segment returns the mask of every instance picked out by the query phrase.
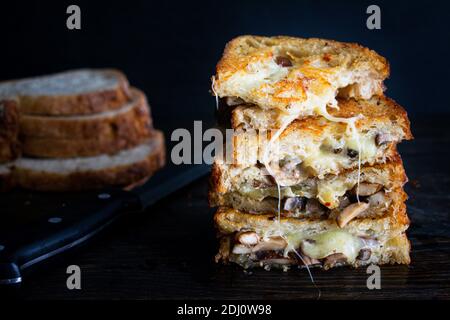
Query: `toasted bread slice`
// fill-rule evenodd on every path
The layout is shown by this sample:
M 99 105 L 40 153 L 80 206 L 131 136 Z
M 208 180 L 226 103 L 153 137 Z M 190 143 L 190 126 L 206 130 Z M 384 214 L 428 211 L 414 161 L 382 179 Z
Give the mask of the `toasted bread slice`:
M 370 206 L 361 213 L 359 217 L 374 216 L 384 212 L 396 196 L 394 190 L 402 188 L 407 178 L 399 155 L 395 160 L 383 165 L 367 166 L 361 168 L 358 186 L 358 169 L 345 171 L 339 175 L 329 175 L 322 179 L 315 177 L 309 178 L 296 185 L 288 187 L 281 187 L 280 191 L 281 199 L 281 214 L 285 216 L 310 217 L 336 216 L 345 208 L 353 203 L 357 202 L 357 193 L 361 201 L 367 202 Z M 253 212 L 265 212 L 278 213 L 278 200 L 279 196 L 276 184 L 263 167 L 254 166 L 245 168 L 216 162 L 213 165 L 210 183 L 209 198 L 210 205 L 214 207 L 219 206 L 231 207 L 239 210 Z
M 337 108 L 328 108 L 329 114 L 334 117 L 348 119 L 354 117 L 359 117 L 355 122 L 358 127 L 369 130 L 374 125 L 381 127 L 395 126 L 403 132 L 405 139 L 411 139 L 410 123 L 405 109 L 393 100 L 385 96 L 375 96 L 368 100 L 356 99 L 346 99 L 338 98 Z M 231 118 L 231 122 L 232 128 L 237 129 L 275 130 L 279 129 L 286 119 L 285 115 L 275 110 L 266 111 L 261 108 L 251 105 L 242 105 L 237 107 L 232 111 Z M 300 120 L 295 120 L 301 128 L 310 128 L 320 133 L 326 123 L 322 117 L 307 117 Z M 339 127 L 343 128 L 347 128 L 346 123 L 339 123 Z
M 367 99 L 374 95 L 380 95 L 383 91 L 383 80 L 389 76 L 389 65 L 385 59 L 373 51 L 356 44 L 339 42 L 321 39 L 305 39 L 281 36 L 276 37 L 241 36 L 234 39 L 227 44 L 222 58 L 216 67 L 216 75 L 213 81 L 213 89 L 218 97 L 237 97 L 248 103 L 257 105 L 264 109 L 277 109 L 285 113 L 294 114 L 300 117 L 316 114 L 323 114 L 326 105 L 334 105 L 337 91 L 341 96 Z
M 17 160 L 14 166 L 13 175 L 14 179 L 18 186 L 28 189 L 46 191 L 64 191 L 94 189 L 111 186 L 120 186 L 124 187 L 141 181 L 141 180 L 150 176 L 164 165 L 165 161 L 165 155 L 164 138 L 162 132 L 157 132 L 154 137 L 146 142 L 131 149 L 125 150 L 113 155 L 102 155 L 94 157 L 62 159 L 49 159 L 21 158 Z
M 72 70 L 50 75 L 18 80 L 6 81 L 0 83 L 0 98 L 8 97 L 16 97 L 19 99 L 20 113 L 25 114 L 54 115 L 74 115 L 98 113 L 119 108 L 128 101 L 130 96 L 128 82 L 125 76 L 120 71 L 109 69 L 82 69 L 78 70 Z
M 16 101 L 12 100 L 0 100 L 0 164 L 9 162 L 15 159 L 20 156 L 21 151 L 20 144 L 18 140 L 19 122 L 19 116 Z
M 231 159 L 235 164 L 243 166 L 252 166 L 259 162 L 270 166 L 275 177 L 282 186 L 288 186 L 298 183 L 311 176 L 317 176 L 322 179 L 326 174 L 338 174 L 342 171 L 358 167 L 359 163 L 363 165 L 372 165 L 378 163 L 384 163 L 396 157 L 396 144 L 402 140 L 412 138 L 406 113 L 401 107 L 384 97 L 378 97 L 370 100 L 345 100 L 340 102 L 338 113 L 344 115 L 362 114 L 362 118 L 356 121 L 353 130 L 345 123 L 329 121 L 321 117 L 308 117 L 296 120 L 287 127 L 277 139 L 270 143 L 274 131 L 240 129 L 235 130 Z
M 399 203 L 383 216 L 376 219 L 355 219 L 341 229 L 333 219 L 309 219 L 281 218 L 280 223 L 273 214 L 255 215 L 224 207 L 219 208 L 214 218 L 216 227 L 221 238 L 221 247 L 216 257 L 216 261 L 233 262 L 237 263 L 245 268 L 249 268 L 261 266 L 266 268 L 277 267 L 285 268 L 294 265 L 320 266 L 327 269 L 340 265 L 348 265 L 356 267 L 372 264 L 410 264 L 410 245 L 404 233 L 408 227 L 409 220 L 406 214 L 406 208 L 403 203 Z
M 118 109 L 107 111 L 101 113 L 73 116 L 50 116 L 22 115 L 20 119 L 20 131 L 22 136 L 35 138 L 58 139 L 90 139 L 95 138 L 100 140 L 109 139 L 114 139 L 118 136 L 123 136 L 127 134 L 134 128 L 146 128 L 151 129 L 152 125 L 149 107 L 144 93 L 137 89 L 131 88 L 132 101 L 126 103 Z

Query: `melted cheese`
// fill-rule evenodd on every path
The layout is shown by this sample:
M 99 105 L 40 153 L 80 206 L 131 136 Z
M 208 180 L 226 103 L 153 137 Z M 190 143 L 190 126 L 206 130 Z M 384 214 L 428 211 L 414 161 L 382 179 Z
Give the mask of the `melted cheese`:
M 336 230 L 328 231 L 309 238 L 307 238 L 313 241 L 301 241 L 301 245 L 303 253 L 312 258 L 318 259 L 322 259 L 332 254 L 339 253 L 344 254 L 349 262 L 351 263 L 355 260 L 364 244 L 360 238 L 354 236 L 347 232 L 337 228 Z

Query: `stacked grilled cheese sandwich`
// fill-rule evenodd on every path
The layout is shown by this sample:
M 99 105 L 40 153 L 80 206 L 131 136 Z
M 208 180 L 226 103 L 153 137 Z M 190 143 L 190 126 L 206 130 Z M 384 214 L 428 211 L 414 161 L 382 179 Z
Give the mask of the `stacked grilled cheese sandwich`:
M 35 190 L 54 191 L 78 190 L 116 186 L 126 187 L 142 182 L 164 165 L 165 159 L 164 139 L 161 132 L 153 128 L 150 111 L 145 94 L 139 90 L 129 86 L 127 78 L 119 71 L 107 69 L 81 69 L 45 76 L 0 83 L 0 135 L 0 188 L 4 190 L 16 186 Z
M 319 39 L 303 39 L 287 37 L 273 37 L 241 36 L 228 43 L 223 56 L 218 65 L 212 88 L 221 111 L 227 113 L 228 124 L 233 130 L 231 160 L 227 157 L 218 157 L 213 164 L 209 197 L 211 206 L 218 207 L 214 220 L 221 241 L 217 261 L 237 263 L 245 268 L 262 267 L 268 269 L 275 267 L 286 269 L 293 266 L 319 266 L 326 269 L 341 265 L 361 266 L 373 263 L 380 264 L 395 263 L 406 264 L 410 262 L 410 245 L 405 233 L 409 225 L 405 203 L 407 197 L 402 188 L 407 179 L 396 145 L 401 141 L 412 138 L 409 121 L 403 108 L 383 95 L 383 81 L 389 74 L 389 66 L 386 60 L 373 51 L 358 45 Z

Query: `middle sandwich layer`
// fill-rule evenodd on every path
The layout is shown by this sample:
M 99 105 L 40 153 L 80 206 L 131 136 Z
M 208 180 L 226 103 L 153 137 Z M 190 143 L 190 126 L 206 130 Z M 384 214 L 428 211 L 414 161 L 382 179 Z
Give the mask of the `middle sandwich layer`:
M 276 183 L 263 166 L 256 166 L 246 167 L 230 165 L 217 161 L 213 164 L 209 197 L 211 206 L 225 206 L 253 213 L 278 213 L 278 200 L 281 196 L 280 207 L 281 215 L 289 217 L 338 217 L 345 211 L 359 210 L 358 217 L 373 217 L 382 215 L 397 198 L 401 198 L 403 193 L 399 191 L 407 180 L 400 156 L 396 155 L 395 159 L 389 163 L 372 166 L 363 166 L 359 173 L 358 169 L 344 171 L 339 175 L 328 175 L 322 179 L 315 177 L 310 177 L 295 185 L 280 188 L 279 193 Z M 357 193 L 361 202 L 358 204 Z M 360 177 L 358 186 L 358 172 Z

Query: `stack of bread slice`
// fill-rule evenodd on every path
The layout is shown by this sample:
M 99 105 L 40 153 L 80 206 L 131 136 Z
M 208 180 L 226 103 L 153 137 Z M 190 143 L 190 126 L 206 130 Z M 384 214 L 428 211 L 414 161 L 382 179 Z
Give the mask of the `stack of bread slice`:
M 210 204 L 218 208 L 214 219 L 221 245 L 215 260 L 236 263 L 246 268 L 261 267 L 268 269 L 275 267 L 286 269 L 293 266 L 308 267 L 317 266 L 326 269 L 342 265 L 358 266 L 391 263 L 408 264 L 410 260 L 410 245 L 405 233 L 409 225 L 405 202 L 407 197 L 402 188 L 407 179 L 396 145 L 402 140 L 412 138 L 408 117 L 404 109 L 383 94 L 383 81 L 389 74 L 388 62 L 376 53 L 359 45 L 319 39 L 303 39 L 287 37 L 273 37 L 241 36 L 228 43 L 213 80 L 213 90 L 219 103 L 219 109 L 231 114 L 229 124 L 234 131 L 231 155 L 217 158 L 213 166 L 209 196 Z
M 80 190 L 113 186 L 127 187 L 144 181 L 165 164 L 164 138 L 161 132 L 153 128 L 149 107 L 145 94 L 139 90 L 129 86 L 127 78 L 119 71 L 107 69 L 81 69 L 45 76 L 0 83 L 0 97 L 4 98 L 0 134 L 0 155 L 3 189 L 12 185 L 35 190 L 54 191 Z

